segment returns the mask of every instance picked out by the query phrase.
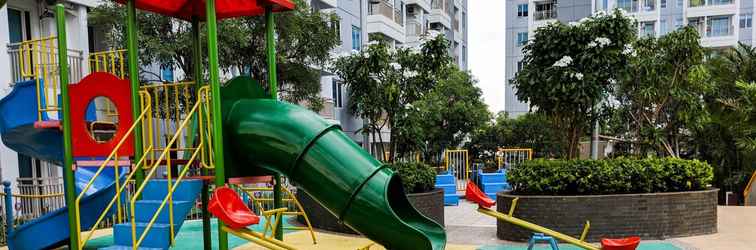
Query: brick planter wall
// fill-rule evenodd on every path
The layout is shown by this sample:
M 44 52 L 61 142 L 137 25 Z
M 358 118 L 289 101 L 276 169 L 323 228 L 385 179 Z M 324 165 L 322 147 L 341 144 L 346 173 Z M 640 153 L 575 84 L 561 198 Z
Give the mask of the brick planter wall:
M 642 194 L 600 195 L 590 196 L 518 196 L 505 192 L 497 193 L 497 212 L 508 213 L 513 198 L 520 197 L 513 216 L 575 237 L 579 237 L 586 221 L 591 221 L 587 240 L 593 242 L 599 241 L 603 237 L 616 237 L 639 236 L 643 239 L 660 239 L 717 233 L 717 188 L 712 190 L 685 192 Z M 497 221 L 497 237 L 505 240 L 526 241 L 532 236 L 532 232 L 502 221 Z
M 357 234 L 345 225 L 340 223 L 335 217 L 308 195 L 304 192 L 297 192 L 296 196 L 307 214 L 313 227 L 335 232 Z M 429 192 L 408 195 L 409 201 L 416 209 L 429 218 L 444 226 L 444 214 L 443 193 L 443 189 L 436 189 Z M 298 221 L 304 224 L 304 218 L 300 215 Z

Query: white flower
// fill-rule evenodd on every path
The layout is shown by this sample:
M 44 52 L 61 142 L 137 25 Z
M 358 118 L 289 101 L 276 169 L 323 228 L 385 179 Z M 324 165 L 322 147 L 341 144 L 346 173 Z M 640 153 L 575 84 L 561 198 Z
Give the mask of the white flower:
M 405 105 L 405 109 L 409 109 L 407 110 L 413 109 L 413 105 L 409 103 Z
M 398 71 L 402 69 L 402 66 L 399 64 L 395 62 L 391 62 L 393 63 L 390 63 L 390 65 L 393 69 Z
M 591 19 L 588 17 L 583 17 L 585 18 L 581 18 L 578 22 L 580 24 L 582 24 Z
M 580 24 L 579 22 L 569 22 L 568 25 L 572 26 L 576 26 Z
M 597 46 L 598 44 L 594 41 L 590 41 L 592 42 L 588 43 L 587 47 L 589 48 L 593 48 Z
M 369 76 L 372 80 L 376 81 L 380 81 L 380 80 L 377 74 L 373 73 L 370 73 Z
M 352 55 L 358 54 L 361 52 L 358 50 L 352 49 L 351 52 Z
M 368 46 L 378 45 L 379 43 L 379 42 L 375 40 L 372 40 L 367 43 L 365 44 Z
M 564 56 L 559 60 L 555 62 L 552 66 L 555 67 L 566 67 L 570 65 L 572 63 L 573 59 L 569 56 Z
M 413 70 L 409 71 L 406 71 L 402 74 L 404 74 L 404 77 L 408 78 L 412 78 L 417 76 L 418 74 L 418 72 Z
M 603 37 L 599 37 L 595 39 L 595 43 L 596 41 L 599 45 L 599 47 L 603 47 L 611 44 L 611 40 L 609 38 Z
M 573 73 L 570 75 L 573 79 L 574 78 L 578 80 L 582 80 L 584 76 L 582 73 L 578 72 L 577 73 Z
M 636 56 L 636 53 L 634 49 L 631 44 L 627 44 L 624 46 L 624 50 L 622 52 L 623 55 L 627 55 L 632 57 Z
M 609 83 L 613 85 L 617 83 L 617 81 L 615 79 L 611 78 L 608 79 L 608 83 Z
M 607 15 L 605 11 L 601 10 L 596 12 L 592 15 L 595 17 L 602 17 Z

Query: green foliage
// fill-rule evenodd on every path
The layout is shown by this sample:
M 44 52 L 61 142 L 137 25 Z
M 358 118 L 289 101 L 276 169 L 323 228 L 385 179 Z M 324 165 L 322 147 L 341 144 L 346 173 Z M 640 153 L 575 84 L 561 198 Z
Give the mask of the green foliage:
M 712 89 L 707 79 L 708 73 L 703 66 L 704 51 L 699 42 L 699 36 L 694 27 L 686 27 L 659 38 L 646 38 L 638 40 L 634 45 L 637 56 L 632 58 L 627 67 L 628 75 L 618 83 L 616 95 L 619 105 L 616 114 L 623 117 L 618 120 L 621 124 L 617 132 L 633 139 L 636 154 L 643 155 L 649 154 L 680 157 L 682 152 L 690 149 L 691 132 L 700 129 L 709 117 L 702 98 Z
M 391 141 L 388 149 L 380 148 L 383 152 L 389 153 L 389 162 L 393 161 L 399 148 L 404 151 L 423 141 L 408 137 L 424 133 L 419 131 L 417 116 L 419 110 L 412 106 L 421 100 L 435 98 L 439 91 L 452 92 L 458 90 L 462 93 L 456 93 L 466 98 L 469 94 L 480 96 L 480 89 L 459 88 L 460 84 L 471 84 L 470 76 L 460 72 L 453 65 L 448 53 L 449 42 L 440 34 L 425 41 L 418 50 L 407 48 L 394 49 L 384 42 L 374 42 L 361 52 L 339 58 L 333 65 L 334 70 L 348 88 L 349 111 L 365 121 L 362 133 L 370 133 L 383 146 L 383 139 L 380 132 L 391 127 Z
M 566 145 L 563 156 L 569 158 L 577 157 L 579 140 L 591 123 L 601 112 L 599 103 L 607 97 L 612 89 L 612 79 L 619 79 L 631 56 L 626 46 L 635 40 L 637 30 L 633 21 L 617 10 L 610 14 L 600 13 L 585 19 L 574 25 L 569 25 L 559 22 L 547 25 L 536 30 L 534 37 L 523 49 L 525 56 L 523 60 L 523 68 L 511 82 L 517 90 L 517 99 L 529 102 L 538 112 L 546 114 L 551 120 L 555 130 L 560 132 L 560 138 Z
M 586 195 L 609 194 L 670 192 L 700 190 L 706 189 L 710 184 L 713 178 L 713 169 L 709 164 L 696 160 L 685 160 L 677 158 L 650 158 L 640 159 L 619 158 L 608 160 L 546 160 L 542 159 L 524 162 L 508 172 L 508 180 L 517 194 L 542 195 Z
M 396 140 L 399 146 L 398 153 L 410 153 L 414 151 L 420 151 L 424 153 L 425 159 L 434 162 L 440 162 L 440 159 L 433 159 L 437 152 L 441 152 L 446 149 L 457 147 L 468 137 L 469 133 L 481 127 L 490 120 L 490 114 L 481 96 L 481 90 L 475 86 L 475 82 L 469 73 L 457 70 L 453 70 L 444 78 L 440 79 L 439 83 L 427 94 L 407 108 L 407 116 L 400 120 L 394 128 L 397 132 Z
M 430 191 L 434 189 L 436 173 L 434 169 L 428 165 L 423 163 L 395 163 L 388 166 L 395 171 L 401 178 L 405 192 L 408 193 L 421 193 Z
M 553 158 L 558 156 L 561 152 L 562 145 L 557 133 L 553 130 L 550 119 L 542 113 L 528 113 L 511 119 L 508 114 L 503 111 L 496 115 L 496 119 L 477 130 L 471 135 L 470 140 L 466 146 L 473 156 L 479 159 L 489 159 L 493 160 L 494 154 L 498 148 L 530 148 L 534 150 L 534 157 L 540 157 Z
M 326 14 L 311 10 L 307 3 L 300 0 L 296 0 L 297 7 L 295 11 L 276 14 L 277 42 L 277 53 L 279 89 L 282 98 L 293 103 L 308 103 L 311 109 L 319 110 L 323 104 L 320 95 L 320 72 L 312 65 L 325 65 L 329 59 L 329 52 L 340 43 L 337 31 L 331 27 L 331 23 L 338 22 L 338 17 L 334 14 Z M 164 67 L 178 68 L 185 72 L 193 72 L 191 24 L 190 23 L 148 12 L 138 12 L 138 25 L 140 65 L 149 65 L 156 63 Z M 265 48 L 265 22 L 262 16 L 221 20 L 218 24 L 218 46 L 221 71 L 237 70 L 241 72 L 249 72 L 267 86 L 267 66 Z M 107 46 L 116 49 L 125 48 L 125 18 L 126 10 L 123 5 L 107 2 L 92 9 L 88 16 L 90 25 L 97 27 L 104 33 Z M 201 28 L 202 47 L 206 48 L 206 33 L 204 23 Z M 158 74 L 141 69 L 140 77 L 151 76 L 158 78 Z M 189 80 L 194 76 L 190 73 L 185 76 Z M 147 78 L 142 81 L 155 80 Z

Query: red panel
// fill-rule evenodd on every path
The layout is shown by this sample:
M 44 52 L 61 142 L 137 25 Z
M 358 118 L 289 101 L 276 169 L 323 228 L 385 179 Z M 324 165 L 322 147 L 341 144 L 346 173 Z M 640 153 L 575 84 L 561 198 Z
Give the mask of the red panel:
M 273 12 L 289 11 L 295 9 L 295 4 L 290 0 L 215 0 L 216 4 L 216 15 L 219 20 L 221 19 L 248 16 L 256 16 L 264 14 L 264 6 L 269 4 L 273 5 Z M 186 20 L 191 20 L 192 16 L 198 16 L 202 22 L 206 19 L 206 4 L 205 0 L 135 0 L 137 9 L 149 11 L 172 17 L 178 18 Z M 128 0 L 113 0 L 119 3 L 125 4 Z
M 108 156 L 123 137 L 132 125 L 134 120 L 132 114 L 131 91 L 130 82 L 126 79 L 121 79 L 111 74 L 102 72 L 96 72 L 87 76 L 77 84 L 70 85 L 69 90 L 70 97 L 73 155 L 76 157 L 87 157 Z M 119 123 L 113 138 L 107 142 L 99 143 L 88 133 L 87 123 L 85 117 L 88 104 L 98 96 L 108 97 L 114 104 L 118 113 Z M 118 156 L 132 156 L 134 151 L 133 142 L 133 136 L 129 136 L 121 147 L 118 152 Z

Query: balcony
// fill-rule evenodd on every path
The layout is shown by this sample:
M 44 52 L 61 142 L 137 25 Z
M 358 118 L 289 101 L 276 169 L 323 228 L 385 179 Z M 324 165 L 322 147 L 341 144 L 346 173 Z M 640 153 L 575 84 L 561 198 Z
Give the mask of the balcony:
M 726 47 L 735 45 L 737 43 L 736 28 L 735 24 L 732 23 L 733 17 L 731 16 L 708 16 L 704 17 L 688 18 L 688 23 L 698 31 L 702 38 L 701 39 L 702 46 L 707 47 Z
M 533 17 L 535 21 L 539 21 L 555 19 L 557 18 L 557 13 L 556 2 L 554 1 L 547 1 L 543 2 L 536 2 L 535 9 L 535 11 Z
M 406 6 L 413 5 L 419 6 L 421 9 L 427 12 L 428 12 L 432 9 L 431 8 L 430 0 L 408 0 L 404 2 L 406 2 Z
M 311 3 L 310 3 L 313 8 L 322 10 L 336 8 L 338 4 L 338 0 L 311 0 Z
M 454 31 L 458 32 L 460 29 L 460 23 L 459 19 L 454 18 L 453 25 Z
M 368 12 L 369 15 L 379 15 L 384 17 L 390 20 L 392 20 L 398 24 L 403 24 L 403 16 L 400 9 L 395 9 L 393 5 L 387 1 L 383 0 L 381 1 L 377 1 L 373 2 L 369 5 Z
M 732 0 L 689 0 L 689 7 L 693 8 L 698 7 L 714 6 L 725 5 L 729 5 L 734 3 L 734 1 Z
M 408 19 L 406 25 L 406 35 L 409 36 L 419 36 L 425 33 L 422 23 L 418 20 L 414 19 Z

